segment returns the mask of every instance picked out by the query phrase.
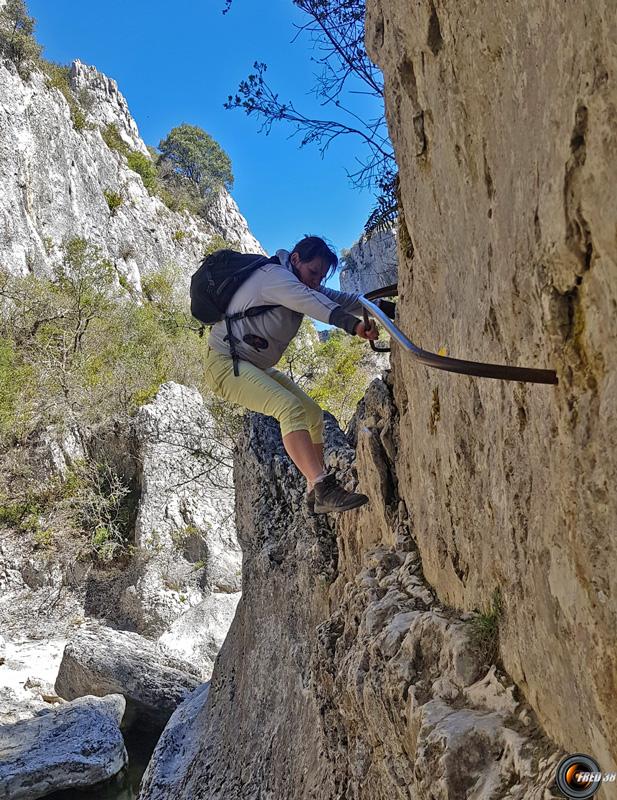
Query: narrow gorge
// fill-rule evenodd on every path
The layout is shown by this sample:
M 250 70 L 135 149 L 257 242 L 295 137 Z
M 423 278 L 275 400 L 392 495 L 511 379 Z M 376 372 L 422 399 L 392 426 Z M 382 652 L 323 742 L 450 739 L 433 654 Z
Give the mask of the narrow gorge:
M 145 800 L 548 800 L 564 796 L 554 784 L 558 766 L 566 754 L 587 753 L 605 773 L 617 772 L 616 528 L 617 378 L 617 9 L 611 0 L 593 3 L 498 1 L 489 8 L 471 0 L 367 0 L 365 45 L 384 76 L 386 118 L 399 172 L 397 229 L 362 238 L 343 258 L 342 289 L 361 292 L 398 280 L 396 325 L 420 347 L 463 359 L 557 370 L 555 387 L 468 377 L 419 365 L 394 342 L 389 365 L 381 360 L 347 430 L 326 414 L 326 464 L 346 486 L 369 495 L 367 506 L 336 516 L 308 512 L 304 480 L 285 452 L 277 423 L 259 414 L 228 415 L 194 386 L 165 379 L 129 413 L 85 426 L 47 426 L 2 453 L 19 481 L 70 487 L 84 459 L 106 464 L 121 481 L 131 542 L 118 561 L 86 560 L 74 539 L 51 549 L 44 509 L 0 498 L 0 795 L 32 799 L 80 784 L 79 749 L 87 751 L 92 786 L 116 786 L 116 798 Z M 54 274 L 71 237 L 91 241 L 113 269 L 114 286 L 132 296 L 148 296 L 148 276 L 173 263 L 178 288 L 184 292 L 195 263 L 213 243 L 227 240 L 245 252 L 264 252 L 229 194 L 222 190 L 207 218 L 171 208 L 147 190 L 141 177 L 103 137 L 110 124 L 129 150 L 151 158 L 115 82 L 78 61 L 70 69 L 71 92 L 92 99 L 86 128 L 76 131 L 67 99 L 36 70 L 26 81 L 8 60 L 0 68 L 0 264 L 12 277 Z M 128 730 L 158 740 L 137 791 L 126 776 Z M 37 752 L 14 757 L 17 726 L 36 725 Z M 82 739 L 60 746 L 55 721 L 74 724 Z M 614 783 L 605 783 L 594 796 L 603 800 L 617 797 Z M 123 198 L 115 210 L 107 199 L 110 190 Z

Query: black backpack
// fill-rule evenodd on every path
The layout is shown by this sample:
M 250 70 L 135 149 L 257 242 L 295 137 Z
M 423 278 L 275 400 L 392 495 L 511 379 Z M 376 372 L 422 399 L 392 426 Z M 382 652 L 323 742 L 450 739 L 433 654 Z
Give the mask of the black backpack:
M 192 315 L 205 325 L 211 325 L 225 318 L 227 307 L 233 295 L 242 283 L 258 268 L 268 263 L 280 263 L 278 256 L 271 257 L 255 254 L 244 254 L 228 249 L 221 249 L 206 257 L 191 278 L 190 293 Z M 255 310 L 271 308 L 274 306 L 260 306 L 248 310 L 241 316 L 252 315 Z
M 238 319 L 263 313 L 270 309 L 278 307 L 273 305 L 252 307 L 243 312 L 227 316 L 226 311 L 233 295 L 243 282 L 258 268 L 268 263 L 281 264 L 277 256 L 271 257 L 255 254 L 244 254 L 228 249 L 221 249 L 206 257 L 192 277 L 190 286 L 191 314 L 205 325 L 211 325 L 222 320 L 226 321 L 228 334 L 225 338 L 229 343 L 234 366 L 234 375 L 238 375 L 238 358 L 234 346 L 239 340 L 231 334 L 231 322 Z

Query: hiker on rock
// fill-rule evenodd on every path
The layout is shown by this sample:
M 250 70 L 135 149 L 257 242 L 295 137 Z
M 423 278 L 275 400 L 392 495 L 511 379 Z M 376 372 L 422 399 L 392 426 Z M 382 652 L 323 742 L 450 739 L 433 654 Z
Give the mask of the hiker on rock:
M 249 274 L 238 280 L 229 301 L 218 303 L 225 315 L 218 313 L 209 337 L 205 368 L 205 380 L 213 392 L 228 401 L 276 418 L 279 422 L 285 449 L 307 481 L 307 505 L 317 513 L 340 512 L 359 507 L 368 501 L 367 495 L 347 491 L 339 485 L 333 474 L 326 474 L 324 463 L 324 426 L 322 409 L 287 376 L 274 368 L 292 339 L 297 334 L 305 314 L 319 321 L 341 328 L 349 334 L 369 340 L 378 339 L 376 323 L 367 325 L 353 314 L 363 313 L 357 295 L 337 291 L 322 286 L 322 281 L 336 270 L 338 257 L 321 238 L 309 235 L 296 244 L 291 251 L 278 250 L 274 258 L 253 256 L 254 261 L 244 268 Z M 193 279 L 191 289 L 193 315 L 207 322 L 206 315 L 198 307 L 203 295 L 202 286 L 213 292 L 215 285 L 211 275 L 215 274 L 224 253 L 231 260 L 248 259 L 252 257 L 227 251 L 220 251 L 204 261 Z M 381 300 L 382 309 L 393 316 L 394 304 Z M 239 268 L 226 265 L 229 273 Z M 201 273 L 209 268 L 210 276 Z

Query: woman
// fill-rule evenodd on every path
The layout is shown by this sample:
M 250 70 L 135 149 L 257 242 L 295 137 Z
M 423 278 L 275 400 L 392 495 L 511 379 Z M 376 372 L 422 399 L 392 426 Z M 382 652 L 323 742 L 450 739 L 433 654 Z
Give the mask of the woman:
M 297 243 L 290 253 L 280 249 L 276 254 L 280 263 L 268 263 L 256 270 L 235 292 L 227 309 L 228 317 L 256 306 L 270 305 L 274 307 L 259 315 L 234 320 L 230 327 L 223 321 L 213 325 L 208 343 L 205 378 L 212 391 L 226 400 L 276 418 L 279 422 L 285 449 L 307 481 L 307 501 L 309 508 L 317 513 L 340 512 L 359 507 L 369 500 L 364 494 L 347 491 L 338 484 L 333 474 L 326 475 L 323 457 L 323 410 L 289 378 L 273 368 L 300 327 L 304 315 L 341 328 L 350 334 L 373 340 L 379 336 L 375 323 L 367 325 L 352 314 L 363 312 L 356 295 L 340 292 L 321 286 L 322 281 L 338 266 L 337 256 L 320 237 L 308 236 Z M 229 343 L 231 334 L 239 367 L 236 377 Z

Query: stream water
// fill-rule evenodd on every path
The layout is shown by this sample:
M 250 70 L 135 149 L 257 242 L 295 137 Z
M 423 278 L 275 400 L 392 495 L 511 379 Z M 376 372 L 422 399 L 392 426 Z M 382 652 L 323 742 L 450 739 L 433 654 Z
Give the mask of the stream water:
M 125 743 L 129 759 L 127 767 L 108 781 L 86 789 L 68 789 L 59 791 L 47 796 L 46 800 L 136 800 L 141 779 L 156 745 L 160 734 L 155 735 L 149 735 L 140 730 L 133 729 L 124 733 Z

